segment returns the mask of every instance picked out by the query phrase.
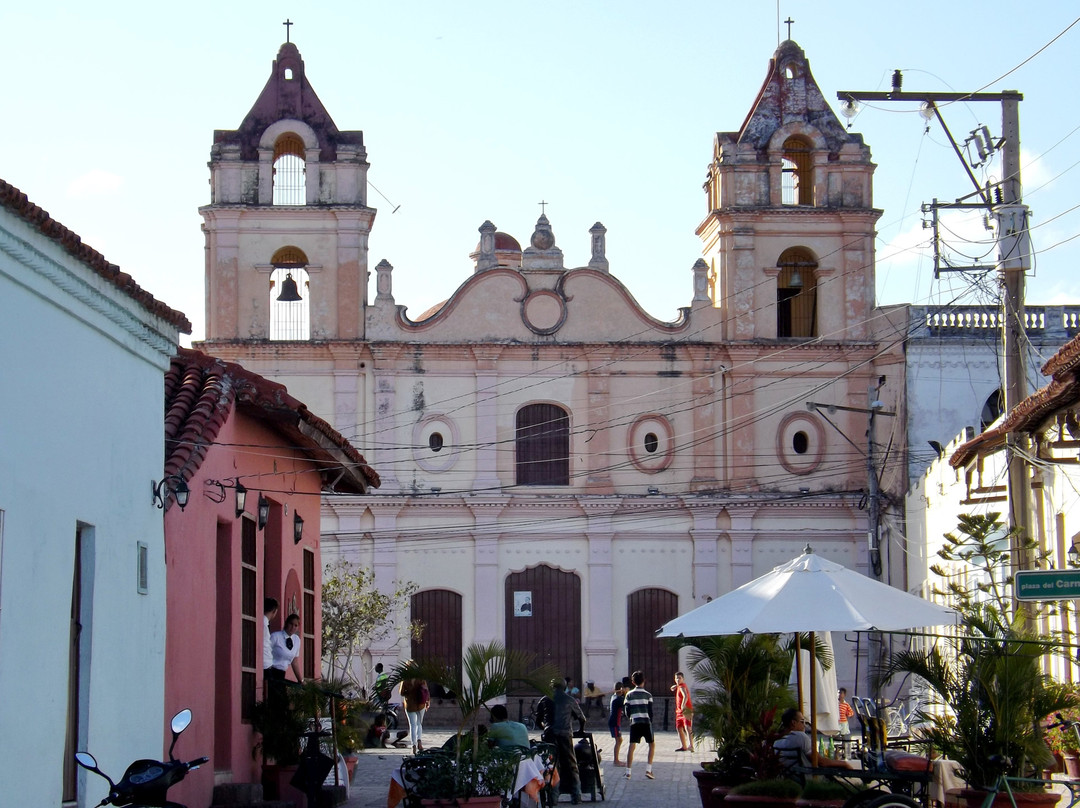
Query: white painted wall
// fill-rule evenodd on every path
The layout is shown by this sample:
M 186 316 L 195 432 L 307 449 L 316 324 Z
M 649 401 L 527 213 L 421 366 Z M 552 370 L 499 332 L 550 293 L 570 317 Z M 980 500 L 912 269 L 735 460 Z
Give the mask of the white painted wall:
M 69 625 L 76 532 L 83 525 L 84 558 L 82 727 L 78 747 L 93 751 L 103 769 L 117 778 L 133 759 L 162 754 L 165 609 L 165 573 L 162 512 L 151 504 L 150 483 L 163 477 L 163 376 L 178 336 L 177 329 L 152 314 L 4 208 L 0 212 L 0 418 L 0 509 L 4 512 L 0 594 L 0 691 L 3 695 L 0 747 L 5 793 L 22 795 L 26 804 L 60 805 L 68 681 Z M 149 592 L 136 591 L 136 554 L 139 541 L 150 545 Z M 93 805 L 105 795 L 104 781 L 92 775 L 81 784 L 80 805 Z
M 980 417 L 987 398 L 1003 386 L 1000 358 L 1002 351 L 1002 336 L 999 328 L 986 326 L 996 311 L 990 307 L 972 306 L 910 307 L 909 337 L 906 349 L 907 367 L 907 422 L 909 455 L 909 483 L 913 488 L 933 459 L 933 451 L 927 441 L 934 440 L 944 446 L 967 426 L 980 432 Z M 1039 369 L 1076 331 L 1078 307 L 1060 306 L 1028 306 L 1029 320 L 1027 366 L 1027 394 L 1047 384 Z M 929 329 L 928 320 L 940 326 Z

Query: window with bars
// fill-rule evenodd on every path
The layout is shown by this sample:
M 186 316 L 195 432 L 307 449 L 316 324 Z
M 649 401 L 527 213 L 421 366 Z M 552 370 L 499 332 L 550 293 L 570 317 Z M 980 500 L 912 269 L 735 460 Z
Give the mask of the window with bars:
M 257 669 L 261 664 L 261 635 L 258 629 L 259 611 L 257 607 L 257 558 L 256 525 L 253 519 L 244 517 L 241 526 L 241 699 L 241 719 L 250 720 L 256 699 Z
M 813 205 L 812 155 L 810 145 L 799 138 L 790 138 L 784 142 L 782 160 L 782 204 L 795 206 L 802 205 Z
M 302 653 L 301 652 L 304 678 L 314 678 L 316 674 L 315 619 L 316 606 L 315 555 L 314 550 L 304 549 L 303 554 L 303 566 Z
M 309 259 L 302 250 L 292 246 L 286 246 L 276 251 L 271 260 L 273 268 L 270 278 L 268 303 L 270 318 L 269 336 L 271 340 L 282 341 L 306 340 L 310 338 L 310 279 L 306 267 Z
M 808 251 L 798 248 L 784 250 L 777 264 L 779 271 L 777 278 L 777 336 L 781 338 L 807 338 L 815 336 L 816 328 L 816 275 L 817 263 Z
M 306 164 L 304 143 L 300 137 L 293 133 L 287 133 L 279 137 L 275 144 L 273 160 L 273 205 L 306 205 Z
M 565 410 L 554 404 L 540 403 L 527 405 L 518 411 L 516 418 L 516 484 L 521 485 L 569 485 L 569 416 Z

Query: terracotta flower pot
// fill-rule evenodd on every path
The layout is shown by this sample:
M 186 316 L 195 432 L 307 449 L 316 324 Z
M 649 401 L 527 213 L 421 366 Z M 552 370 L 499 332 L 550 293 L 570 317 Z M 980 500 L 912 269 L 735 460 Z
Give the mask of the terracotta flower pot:
M 700 769 L 692 772 L 697 782 L 702 808 L 721 808 L 724 797 L 723 793 L 714 796 L 714 789 L 722 785 L 724 778 L 721 774 Z
M 789 798 L 760 795 L 729 794 L 724 799 L 724 808 L 794 808 L 796 801 L 794 797 Z
M 1051 791 L 1029 792 L 1014 791 L 1013 795 L 1017 808 L 1052 808 L 1060 799 L 1061 795 Z M 958 804 L 967 808 L 981 808 L 988 792 L 975 789 L 950 789 L 947 796 L 954 799 Z M 1013 808 L 1008 793 L 1003 792 L 996 795 L 992 804 L 992 808 Z
M 1070 779 L 1080 779 L 1080 754 L 1068 752 L 1062 755 L 1065 772 Z

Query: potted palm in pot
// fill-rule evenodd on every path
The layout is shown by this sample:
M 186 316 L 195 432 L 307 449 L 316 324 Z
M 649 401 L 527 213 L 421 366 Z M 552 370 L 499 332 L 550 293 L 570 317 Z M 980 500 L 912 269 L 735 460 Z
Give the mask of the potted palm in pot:
M 698 785 L 703 808 L 716 808 L 723 799 L 723 791 L 743 782 L 765 775 L 755 763 L 759 745 L 754 741 L 765 732 L 776 729 L 772 725 L 779 712 L 795 702 L 786 684 L 792 660 L 775 635 L 729 635 L 688 640 L 691 649 L 689 659 L 696 683 L 694 698 L 694 733 L 699 742 L 706 739 L 711 741 L 717 757 L 702 763 L 702 769 L 692 772 Z
M 981 804 L 985 789 L 992 787 L 1000 774 L 1017 777 L 1036 777 L 1053 760 L 1044 738 L 1045 717 L 1077 705 L 1077 697 L 1070 689 L 1044 673 L 1043 657 L 1056 649 L 1053 639 L 1030 628 L 1035 624 L 1023 608 L 1013 611 L 1011 600 L 1012 575 L 1007 574 L 1010 544 L 1017 544 L 1016 534 L 1005 531 L 996 514 L 961 517 L 958 534 L 948 534 L 940 557 L 972 567 L 974 584 L 966 587 L 953 583 L 948 591 L 960 620 L 957 635 L 944 645 L 907 650 L 891 657 L 880 677 L 886 682 L 898 674 L 914 674 L 922 679 L 943 707 L 939 713 L 930 714 L 923 735 L 932 749 L 959 763 L 969 788 L 959 796 Z M 1036 787 L 1027 789 L 1053 804 L 1059 796 Z M 949 572 L 936 564 L 934 572 L 945 577 Z

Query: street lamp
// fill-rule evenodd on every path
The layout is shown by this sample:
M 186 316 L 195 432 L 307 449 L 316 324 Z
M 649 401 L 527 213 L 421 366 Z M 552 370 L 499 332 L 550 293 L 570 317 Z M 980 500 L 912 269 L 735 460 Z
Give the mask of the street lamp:
M 236 501 L 235 508 L 237 518 L 241 517 L 245 511 L 247 491 L 238 478 L 235 485 L 235 497 Z
M 152 482 L 152 503 L 160 509 L 164 509 L 166 501 L 171 492 L 182 512 L 188 503 L 190 490 L 185 480 L 177 475 L 168 475 L 158 483 Z

